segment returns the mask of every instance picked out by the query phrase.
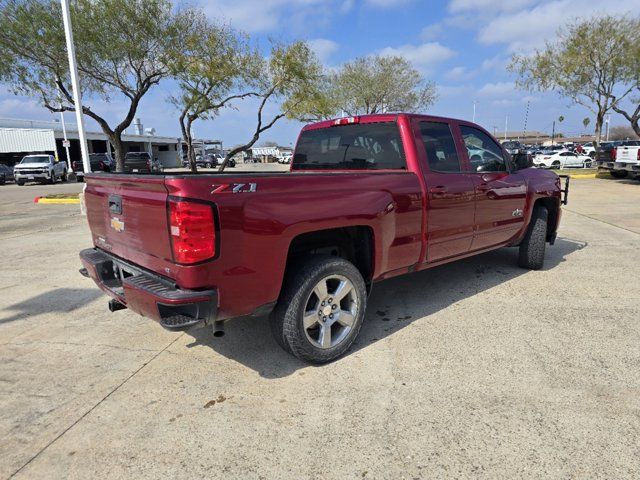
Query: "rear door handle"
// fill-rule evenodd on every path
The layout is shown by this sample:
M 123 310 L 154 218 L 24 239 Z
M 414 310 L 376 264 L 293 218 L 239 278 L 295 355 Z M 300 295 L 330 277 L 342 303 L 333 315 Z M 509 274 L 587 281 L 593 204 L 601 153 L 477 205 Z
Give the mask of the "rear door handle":
M 435 194 L 442 194 L 447 193 L 447 187 L 443 186 L 436 186 L 430 188 L 429 192 Z

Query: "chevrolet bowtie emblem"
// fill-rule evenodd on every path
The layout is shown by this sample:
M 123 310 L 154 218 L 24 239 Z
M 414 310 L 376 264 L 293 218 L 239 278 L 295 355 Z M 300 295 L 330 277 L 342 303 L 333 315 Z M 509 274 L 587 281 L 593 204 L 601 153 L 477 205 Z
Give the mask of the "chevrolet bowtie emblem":
M 115 217 L 112 217 L 111 220 L 110 224 L 111 226 L 115 231 L 120 232 L 124 231 L 125 226 L 123 221 Z

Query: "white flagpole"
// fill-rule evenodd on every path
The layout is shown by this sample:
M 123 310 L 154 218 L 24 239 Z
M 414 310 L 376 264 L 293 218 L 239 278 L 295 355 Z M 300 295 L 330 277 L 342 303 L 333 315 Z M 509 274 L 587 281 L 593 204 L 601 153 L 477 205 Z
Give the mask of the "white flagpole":
M 82 159 L 85 173 L 91 172 L 83 120 L 82 105 L 77 69 L 73 36 L 70 14 L 68 0 L 61 0 L 63 19 L 68 55 L 71 83 L 75 109 Z

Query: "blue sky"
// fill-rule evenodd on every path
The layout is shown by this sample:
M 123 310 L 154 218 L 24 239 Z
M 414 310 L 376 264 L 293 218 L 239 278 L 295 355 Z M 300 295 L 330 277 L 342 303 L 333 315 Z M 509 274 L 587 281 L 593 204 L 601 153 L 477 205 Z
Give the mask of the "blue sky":
M 628 0 L 616 3 L 591 0 L 302 0 L 208 0 L 200 4 L 210 17 L 248 32 L 259 44 L 267 46 L 269 39 L 289 41 L 299 39 L 307 40 L 325 64 L 335 66 L 359 56 L 381 53 L 403 55 L 427 78 L 437 82 L 439 100 L 426 113 L 469 119 L 473 116 L 473 101 L 477 102 L 476 121 L 491 131 L 504 132 L 506 117 L 510 132 L 524 129 L 527 101 L 530 105 L 526 129 L 550 132 L 552 121 L 562 115 L 565 119 L 559 130 L 570 135 L 583 133 L 582 119 L 589 116 L 594 124 L 593 113 L 552 93 L 534 94 L 517 90 L 505 67 L 512 53 L 528 53 L 553 38 L 558 27 L 578 16 L 586 17 L 599 13 L 624 14 L 640 10 L 640 0 Z M 216 120 L 195 124 L 196 137 L 221 138 L 227 146 L 247 140 L 255 122 L 253 104 L 246 102 L 224 111 Z M 145 127 L 155 127 L 158 134 L 177 136 L 179 131 L 174 108 L 166 100 L 175 85 L 165 81 L 143 100 L 139 114 Z M 0 117 L 51 119 L 56 118 L 39 106 L 37 100 L 12 96 L 0 85 Z M 263 136 L 262 140 L 274 140 L 284 145 L 294 142 L 300 126 L 297 122 L 283 121 Z M 116 98 L 111 104 L 93 100 L 91 108 L 114 121 L 124 115 L 124 105 Z M 613 114 L 611 125 L 627 125 L 623 117 Z

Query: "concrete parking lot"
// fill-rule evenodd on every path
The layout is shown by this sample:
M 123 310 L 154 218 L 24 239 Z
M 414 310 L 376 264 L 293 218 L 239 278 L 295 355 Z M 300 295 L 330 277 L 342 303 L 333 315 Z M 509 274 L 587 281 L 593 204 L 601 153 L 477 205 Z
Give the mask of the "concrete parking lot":
M 557 243 L 548 249 L 545 270 L 532 273 L 516 267 L 517 249 L 505 249 L 375 285 L 358 344 L 342 359 L 321 367 L 307 366 L 280 350 L 272 338 L 265 318 L 230 321 L 225 338 L 215 338 L 207 329 L 173 334 L 127 310 L 109 314 L 106 299 L 91 281 L 79 275 L 78 251 L 91 245 L 89 231 L 77 205 L 34 205 L 35 195 L 80 191 L 81 184 L 0 186 L 0 478 L 320 478 L 325 479 L 480 478 L 640 478 L 640 182 L 631 180 L 575 179 Z

